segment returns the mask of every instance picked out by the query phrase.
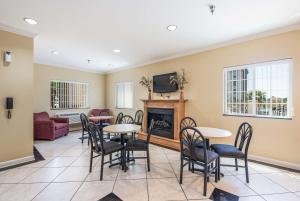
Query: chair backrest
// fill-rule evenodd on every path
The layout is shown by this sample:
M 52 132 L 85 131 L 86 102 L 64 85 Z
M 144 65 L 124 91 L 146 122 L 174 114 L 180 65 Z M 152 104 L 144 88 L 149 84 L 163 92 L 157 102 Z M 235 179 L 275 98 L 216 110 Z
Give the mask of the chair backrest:
M 190 117 L 185 117 L 181 120 L 180 125 L 180 129 L 183 129 L 185 127 L 189 127 L 187 126 L 192 127 L 197 127 L 196 121 L 192 118 Z
M 89 123 L 88 126 L 88 130 L 89 136 L 91 143 L 92 150 L 93 148 L 96 152 L 100 152 L 105 149 L 102 148 L 104 148 L 103 143 L 104 143 L 103 134 L 101 130 L 100 131 L 97 125 L 93 123 Z
M 134 123 L 138 125 L 142 125 L 143 121 L 143 111 L 142 110 L 138 110 L 137 112 L 136 110 L 134 121 Z
M 245 122 L 239 126 L 239 127 L 235 140 L 234 146 L 238 148 L 239 150 L 243 151 L 247 154 L 250 142 L 252 137 L 253 131 L 252 127 L 249 123 Z
M 149 125 L 147 135 L 146 141 L 147 145 L 149 145 L 152 132 L 156 125 L 156 122 L 153 118 L 150 123 L 150 127 Z
M 122 119 L 121 123 L 124 124 L 133 124 L 134 123 L 134 119 L 130 116 L 128 115 L 124 115 L 122 118 Z
M 42 112 L 38 113 L 34 113 L 34 120 L 37 121 L 49 121 L 50 120 L 49 115 L 47 112 Z
M 84 131 L 88 131 L 88 125 L 89 121 L 87 116 L 83 113 L 81 113 L 80 116 L 82 127 L 82 128 Z
M 195 149 L 202 149 L 200 150 L 204 152 L 203 154 L 204 156 L 204 161 L 201 162 L 207 163 L 207 149 L 204 136 L 203 136 L 199 130 L 193 127 L 190 127 L 189 126 L 182 128 L 180 131 L 180 150 L 182 155 L 187 155 L 192 158 L 196 158 L 195 155 Z M 200 148 L 196 146 L 200 144 L 203 144 L 203 146 L 204 147 Z
M 115 124 L 121 124 L 122 123 L 122 119 L 124 115 L 123 114 L 121 111 L 117 116 L 116 119 Z

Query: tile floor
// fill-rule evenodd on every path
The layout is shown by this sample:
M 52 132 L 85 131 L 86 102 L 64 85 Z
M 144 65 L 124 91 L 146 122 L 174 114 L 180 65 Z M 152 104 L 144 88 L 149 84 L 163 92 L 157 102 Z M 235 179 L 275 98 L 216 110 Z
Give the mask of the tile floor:
M 130 165 L 129 169 L 126 173 L 122 171 L 117 167 L 109 168 L 106 166 L 104 170 L 104 180 L 99 182 L 99 167 L 100 161 L 96 159 L 93 165 L 93 172 L 89 174 L 88 168 L 89 164 L 89 151 L 86 140 L 82 146 L 80 139 L 80 132 L 72 132 L 67 137 L 63 137 L 53 141 L 36 141 L 35 146 L 46 159 L 46 160 L 21 167 L 0 172 L 0 201 L 22 201 L 37 200 L 62 201 L 66 200 L 87 201 L 96 201 L 113 191 L 118 196 L 125 201 L 142 201 L 146 200 L 155 201 L 178 200 L 197 200 L 208 201 L 211 193 L 215 187 L 240 196 L 240 201 L 300 201 L 300 174 L 290 172 L 250 162 L 250 182 L 248 185 L 245 181 L 244 169 L 240 168 L 238 172 L 233 168 L 227 167 L 222 167 L 222 171 L 225 175 L 220 182 L 215 183 L 213 177 L 208 186 L 208 197 L 202 195 L 203 180 L 201 176 L 192 173 L 184 169 L 183 185 L 179 185 L 178 181 L 179 175 L 179 153 L 174 151 L 151 145 L 150 153 L 151 161 L 151 171 L 147 173 L 145 159 L 137 160 L 135 164 Z M 225 161 L 230 163 L 233 161 L 227 160 Z M 140 155 L 144 153 L 137 153 Z

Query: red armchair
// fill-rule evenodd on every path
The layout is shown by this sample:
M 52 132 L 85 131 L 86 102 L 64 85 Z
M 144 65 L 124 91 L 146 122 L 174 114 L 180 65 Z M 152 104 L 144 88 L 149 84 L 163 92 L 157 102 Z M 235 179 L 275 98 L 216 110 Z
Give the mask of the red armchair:
M 69 119 L 67 118 L 49 118 L 49 116 L 47 112 L 43 112 L 39 113 L 34 113 L 34 139 L 40 139 L 53 140 L 57 138 L 58 137 L 66 135 L 69 133 Z

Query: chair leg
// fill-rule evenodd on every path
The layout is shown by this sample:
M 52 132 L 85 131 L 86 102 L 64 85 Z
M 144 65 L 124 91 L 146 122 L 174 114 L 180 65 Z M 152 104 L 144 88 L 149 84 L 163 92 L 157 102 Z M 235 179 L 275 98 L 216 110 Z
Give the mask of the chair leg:
M 82 143 L 83 145 L 84 135 L 84 130 L 82 130 L 82 137 L 81 141 L 82 139 Z
M 218 180 L 218 174 L 219 176 L 218 170 L 219 172 L 218 167 L 218 157 L 215 162 L 215 181 L 217 184 Z
M 100 180 L 101 182 L 103 178 L 103 174 L 104 160 L 104 154 L 101 154 L 101 163 L 100 176 Z
M 238 161 L 236 157 L 235 159 L 235 168 L 237 172 L 238 170 Z
M 194 167 L 194 163 L 192 161 L 192 173 L 194 173 L 195 168 Z
M 181 157 L 180 168 L 180 184 L 182 184 L 183 172 L 183 160 Z
M 189 157 L 188 170 L 191 171 L 191 161 Z
M 207 192 L 207 176 L 208 178 L 207 174 L 207 170 L 208 168 L 206 163 L 204 170 L 204 184 L 203 195 L 206 196 Z
M 248 168 L 248 164 L 247 157 L 243 160 L 245 160 L 245 168 L 246 178 L 246 182 L 249 183 L 249 177 Z
M 218 180 L 220 180 L 220 176 L 221 170 L 220 165 L 221 167 L 221 159 L 219 156 L 218 161 Z
M 150 160 L 149 149 L 147 149 L 147 164 L 148 172 L 150 172 Z
M 112 164 L 112 154 L 109 155 L 110 165 Z
M 91 174 L 92 170 L 93 156 L 93 152 L 91 148 L 90 160 L 90 164 L 89 171 Z

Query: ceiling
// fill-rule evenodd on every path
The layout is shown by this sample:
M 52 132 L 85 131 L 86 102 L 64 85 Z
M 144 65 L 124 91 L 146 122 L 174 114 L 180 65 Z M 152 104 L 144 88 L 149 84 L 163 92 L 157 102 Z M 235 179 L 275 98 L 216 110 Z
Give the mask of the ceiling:
M 73 68 L 89 71 L 100 72 L 110 72 L 115 70 L 137 66 L 218 46 L 226 42 L 293 25 L 300 23 L 300 0 L 294 0 L 174 0 L 25 0 L 0 0 L 0 22 L 2 27 L 8 27 L 26 33 L 36 34 L 34 46 L 34 56 L 35 62 L 40 63 Z M 37 20 L 38 25 L 29 25 L 22 20 L 26 17 Z M 178 26 L 177 30 L 170 32 L 165 27 L 174 24 Z M 209 6 L 212 2 L 216 7 L 214 15 L 210 13 Z M 59 51 L 57 55 L 52 54 L 52 50 Z M 120 53 L 113 52 L 114 49 L 120 49 Z M 91 58 L 90 64 L 86 61 Z

